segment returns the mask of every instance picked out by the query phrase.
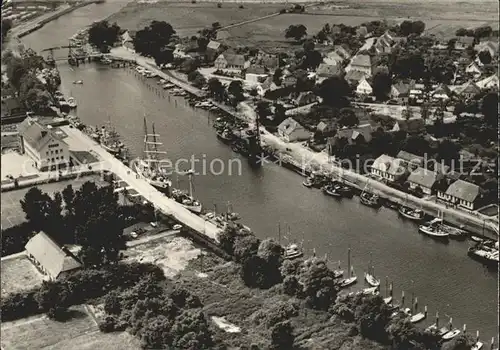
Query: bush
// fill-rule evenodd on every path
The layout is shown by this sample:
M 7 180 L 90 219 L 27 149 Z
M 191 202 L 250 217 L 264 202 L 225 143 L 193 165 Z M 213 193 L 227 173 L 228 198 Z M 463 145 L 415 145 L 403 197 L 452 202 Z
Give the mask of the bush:
M 218 8 L 222 8 L 222 4 L 220 3 L 218 3 L 217 6 Z
M 67 320 L 68 316 L 68 311 L 66 307 L 62 306 L 55 306 L 51 308 L 47 311 L 47 315 L 50 319 L 55 320 L 61 322 Z
M 240 9 L 244 9 L 244 6 L 242 5 L 239 6 Z
M 115 327 L 117 322 L 116 318 L 113 316 L 106 316 L 104 320 L 99 325 L 99 330 L 102 332 L 107 333 L 115 331 Z
M 18 253 L 23 251 L 25 246 L 29 239 L 35 235 L 35 232 L 32 225 L 28 222 L 24 222 L 20 224 L 6 229 L 1 231 L 2 239 L 2 257 L 13 254 Z

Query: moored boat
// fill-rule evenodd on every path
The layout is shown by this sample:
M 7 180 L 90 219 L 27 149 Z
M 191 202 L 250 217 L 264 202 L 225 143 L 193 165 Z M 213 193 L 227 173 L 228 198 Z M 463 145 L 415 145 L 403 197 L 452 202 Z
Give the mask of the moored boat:
M 423 220 L 425 214 L 424 213 L 421 209 L 413 209 L 409 207 L 402 205 L 399 210 L 399 214 L 403 217 L 407 219 L 415 221 L 419 221 Z
M 295 259 L 300 257 L 303 256 L 303 251 L 297 244 L 293 243 L 289 245 L 285 248 L 285 249 L 283 258 L 289 260 Z
M 322 188 L 323 193 L 330 196 L 338 198 L 341 198 L 342 196 L 342 195 L 336 188 L 331 185 L 327 185 Z
M 418 323 L 422 321 L 426 318 L 426 313 L 422 312 L 418 312 L 420 313 L 415 314 L 410 317 L 410 322 L 413 323 Z
M 441 224 L 442 222 L 439 218 L 437 221 L 436 219 L 424 224 L 419 226 L 419 232 L 421 232 L 435 239 L 448 240 L 449 234 L 449 233 L 445 231 L 441 228 Z
M 349 277 L 342 279 L 339 283 L 339 287 L 341 288 L 345 288 L 350 286 L 356 283 L 357 281 L 357 277 L 354 272 L 354 268 L 351 265 L 350 257 L 351 255 L 351 251 L 349 247 L 348 252 L 348 265 Z
M 308 188 L 312 188 L 313 187 L 313 183 L 310 178 L 307 178 L 306 180 L 302 182 L 302 185 Z
M 379 287 L 380 283 L 380 280 L 376 279 L 374 275 L 370 273 L 366 272 L 368 273 L 365 273 L 365 279 L 368 284 L 373 287 Z
M 233 141 L 233 135 L 231 131 L 231 130 L 227 128 L 220 132 L 217 132 L 217 136 L 221 141 L 225 143 L 231 143 L 229 142 Z
M 450 330 L 446 333 L 443 336 L 442 334 L 442 339 L 445 341 L 451 340 L 452 339 L 457 336 L 457 335 L 461 333 L 461 330 L 456 328 L 451 330 Z
M 368 206 L 375 208 L 379 208 L 381 206 L 380 201 L 380 199 L 378 195 L 363 191 L 361 195 L 360 196 L 360 202 L 365 205 Z
M 69 97 L 67 101 L 69 107 L 72 108 L 76 108 L 77 106 L 76 100 L 72 97 Z

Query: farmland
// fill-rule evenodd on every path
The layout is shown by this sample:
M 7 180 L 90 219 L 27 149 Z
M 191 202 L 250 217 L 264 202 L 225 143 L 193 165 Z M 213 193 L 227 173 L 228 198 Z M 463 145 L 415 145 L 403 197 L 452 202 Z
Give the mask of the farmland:
M 326 23 L 335 24 L 358 25 L 367 21 L 382 19 L 392 22 L 399 22 L 409 18 L 425 21 L 428 33 L 447 38 L 452 36 L 459 27 L 472 28 L 487 24 L 498 28 L 495 16 L 497 12 L 497 3 L 490 1 L 481 1 L 481 6 L 477 6 L 478 2 L 472 0 L 460 2 L 456 1 L 417 1 L 372 0 L 364 1 L 357 0 L 335 2 L 334 4 L 314 5 L 308 7 L 305 14 L 284 14 L 229 28 L 225 31 L 224 40 L 229 46 L 256 46 L 273 51 L 293 48 L 291 43 L 284 39 L 284 31 L 290 24 L 304 24 L 308 30 L 308 35 L 315 35 Z M 197 31 L 217 22 L 224 26 L 262 17 L 278 12 L 285 4 L 270 4 L 244 3 L 242 10 L 239 3 L 223 3 L 219 9 L 214 2 L 192 4 L 185 2 L 160 2 L 152 4 L 131 3 L 108 19 L 112 22 L 116 21 L 122 28 L 133 30 L 141 29 L 153 20 L 163 20 L 171 24 L 181 37 L 195 35 Z
M 1 324 L 2 338 L 1 344 L 3 349 L 40 349 L 44 348 L 57 349 L 102 349 L 117 350 L 140 349 L 138 340 L 126 333 L 118 333 L 106 334 L 100 333 L 94 320 L 89 314 L 84 306 L 77 306 L 69 309 L 71 319 L 64 322 L 57 322 L 40 315 L 12 322 L 6 322 Z

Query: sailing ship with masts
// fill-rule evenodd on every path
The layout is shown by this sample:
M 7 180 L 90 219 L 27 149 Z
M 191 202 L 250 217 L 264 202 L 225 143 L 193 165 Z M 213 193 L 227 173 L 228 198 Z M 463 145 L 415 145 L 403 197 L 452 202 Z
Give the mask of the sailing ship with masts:
M 189 192 L 184 191 L 176 188 L 173 188 L 171 192 L 171 197 L 174 199 L 184 207 L 194 213 L 200 214 L 202 210 L 202 204 L 198 200 L 193 197 L 193 182 L 194 170 L 190 170 L 185 173 L 189 179 Z
M 144 118 L 144 154 L 143 158 L 136 159 L 134 163 L 133 169 L 139 177 L 144 179 L 151 185 L 159 191 L 167 195 L 170 195 L 171 183 L 168 177 L 167 170 L 161 167 L 159 156 L 161 154 L 166 154 L 166 152 L 158 150 L 158 146 L 163 144 L 158 141 L 159 135 L 155 134 L 154 123 L 152 125 L 152 134 L 148 134 L 146 118 Z

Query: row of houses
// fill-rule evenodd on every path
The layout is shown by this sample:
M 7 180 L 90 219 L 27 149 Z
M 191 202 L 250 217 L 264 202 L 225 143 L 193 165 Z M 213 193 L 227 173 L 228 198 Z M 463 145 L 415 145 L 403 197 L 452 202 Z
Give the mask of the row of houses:
M 420 192 L 425 196 L 431 196 L 435 195 L 438 200 L 450 205 L 458 207 L 465 210 L 472 211 L 478 208 L 482 203 L 481 201 L 483 197 L 481 188 L 475 184 L 459 179 L 455 178 L 457 174 L 452 174 L 447 171 L 448 167 L 441 165 L 434 165 L 434 169 L 429 169 L 424 163 L 424 158 L 401 150 L 395 158 L 387 155 L 382 155 L 375 160 L 371 167 L 371 172 L 372 176 L 390 183 L 396 183 L 406 180 L 409 186 L 409 189 L 415 192 Z

